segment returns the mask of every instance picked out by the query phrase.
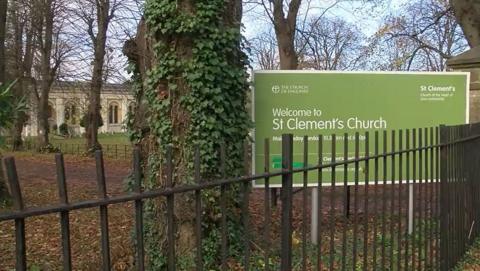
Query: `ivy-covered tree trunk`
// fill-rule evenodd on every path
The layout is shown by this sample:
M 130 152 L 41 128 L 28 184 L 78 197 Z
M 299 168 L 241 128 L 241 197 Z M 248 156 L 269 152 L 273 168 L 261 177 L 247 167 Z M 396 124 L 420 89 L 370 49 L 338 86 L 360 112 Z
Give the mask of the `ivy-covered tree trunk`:
M 203 179 L 219 178 L 219 150 L 221 142 L 225 142 L 227 157 L 227 172 L 233 175 L 240 174 L 243 168 L 243 142 L 247 138 L 250 121 L 245 107 L 248 88 L 246 68 L 248 64 L 247 58 L 242 51 L 242 40 L 240 30 L 242 7 L 240 0 L 147 0 L 145 7 L 145 20 L 139 28 L 136 40 L 127 42 L 124 49 L 132 64 L 131 69 L 136 79 L 137 110 L 129 125 L 132 133 L 132 139 L 143 147 L 145 160 L 144 173 L 147 188 L 165 187 L 164 157 L 168 147 L 172 147 L 174 167 L 174 186 L 193 182 L 193 150 L 198 146 L 201 154 L 201 170 Z M 165 262 L 166 231 L 165 216 L 166 209 L 164 200 L 155 200 L 147 204 L 146 225 L 147 252 L 150 266 L 154 270 L 160 270 Z M 182 257 L 193 257 L 195 250 L 193 193 L 175 196 L 175 214 L 177 261 Z M 211 249 L 204 248 L 208 265 L 216 269 L 220 248 L 219 236 L 218 191 L 204 192 L 204 243 Z M 238 206 L 240 196 L 232 186 L 230 198 L 229 231 L 240 233 L 239 214 L 232 209 Z M 234 256 L 235 242 L 241 241 L 241 234 L 237 234 L 238 240 L 230 240 L 230 255 Z

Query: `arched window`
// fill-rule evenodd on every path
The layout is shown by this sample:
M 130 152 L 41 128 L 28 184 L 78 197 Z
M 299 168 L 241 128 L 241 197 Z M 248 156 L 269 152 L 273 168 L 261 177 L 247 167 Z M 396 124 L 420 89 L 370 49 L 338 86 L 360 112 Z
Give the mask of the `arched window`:
M 77 123 L 77 114 L 78 114 L 76 105 L 73 103 L 67 103 L 65 106 L 65 111 L 64 115 L 65 123 L 76 125 Z
M 118 124 L 119 122 L 119 107 L 118 103 L 114 102 L 112 102 L 109 106 L 109 124 Z

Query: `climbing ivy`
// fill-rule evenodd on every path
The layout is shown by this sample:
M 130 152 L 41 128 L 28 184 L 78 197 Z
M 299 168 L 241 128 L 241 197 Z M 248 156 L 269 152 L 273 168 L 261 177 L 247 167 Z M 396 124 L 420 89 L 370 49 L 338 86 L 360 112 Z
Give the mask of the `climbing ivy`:
M 226 147 L 226 172 L 235 176 L 243 173 L 244 165 L 243 157 L 245 140 L 251 127 L 250 118 L 245 106 L 248 88 L 248 58 L 242 51 L 244 45 L 239 25 L 226 24 L 226 20 L 231 20 L 226 9 L 227 0 L 201 0 L 191 1 L 192 8 L 179 7 L 181 1 L 165 0 L 147 0 L 145 6 L 145 18 L 150 36 L 154 42 L 152 48 L 155 60 L 142 85 L 136 84 L 134 88 L 142 88 L 144 92 L 143 100 L 148 106 L 147 122 L 149 126 L 149 136 L 155 139 L 156 147 L 154 152 L 150 152 L 147 160 L 145 187 L 150 188 L 158 186 L 158 174 L 161 170 L 163 157 L 169 145 L 181 150 L 182 158 L 190 162 L 185 165 L 187 174 L 184 183 L 192 180 L 193 157 L 194 149 L 198 147 L 201 155 L 202 179 L 209 179 L 220 177 L 218 151 L 222 142 Z M 204 191 L 202 195 L 205 209 L 203 223 L 205 264 L 213 268 L 217 266 L 220 247 L 218 230 L 219 218 L 219 191 Z M 156 244 L 162 237 L 154 222 L 160 203 L 151 201 L 146 203 L 146 229 L 147 251 L 150 268 L 157 270 L 165 268 L 165 259 L 161 249 Z M 242 229 L 239 222 L 240 217 L 235 209 L 240 205 L 241 194 L 237 188 L 232 186 L 229 190 L 229 211 L 228 218 L 230 257 L 241 255 L 241 243 Z M 178 108 L 187 113 L 185 131 L 181 134 L 173 130 L 172 116 Z M 137 141 L 144 137 L 139 130 L 131 130 L 131 139 Z M 132 72 L 139 82 L 138 68 L 131 68 Z
M 175 93 L 179 87 L 179 76 L 186 83 L 189 90 L 188 94 L 182 96 L 182 106 L 190 112 L 189 142 L 200 146 L 202 155 L 202 168 L 214 171 L 205 173 L 215 174 L 217 142 L 241 143 L 247 134 L 250 123 L 248 114 L 245 109 L 246 90 L 248 86 L 245 66 L 249 64 L 247 58 L 241 49 L 241 35 L 239 27 L 226 28 L 223 24 L 224 0 L 215 0 L 195 1 L 195 10 L 193 14 L 183 12 L 177 8 L 177 1 L 159 0 L 152 0 L 146 2 L 145 18 L 152 35 L 157 42 L 154 46 L 154 52 L 157 63 L 150 71 L 146 85 L 147 100 L 151 110 L 150 121 L 152 131 L 156 138 L 161 139 L 160 146 L 163 151 L 168 145 L 177 143 L 171 132 L 172 126 L 170 116 L 171 105 L 170 94 L 157 92 L 159 84 L 166 83 L 169 93 Z M 176 51 L 175 41 L 171 41 L 168 37 L 180 37 L 192 37 L 191 57 L 185 58 Z M 240 152 L 242 144 L 230 145 L 234 154 Z

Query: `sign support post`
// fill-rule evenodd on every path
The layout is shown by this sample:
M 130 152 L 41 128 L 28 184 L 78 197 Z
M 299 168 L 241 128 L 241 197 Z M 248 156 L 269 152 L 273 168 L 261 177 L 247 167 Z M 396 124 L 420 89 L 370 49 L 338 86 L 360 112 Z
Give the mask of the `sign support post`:
M 312 244 L 317 244 L 318 236 L 318 232 L 317 232 L 319 220 L 318 213 L 318 189 L 312 187 L 311 192 L 311 240 Z
M 413 198 L 414 192 L 414 188 L 413 184 L 409 184 L 409 192 L 408 211 L 408 233 L 411 234 L 413 233 L 413 210 L 413 203 L 414 199 Z

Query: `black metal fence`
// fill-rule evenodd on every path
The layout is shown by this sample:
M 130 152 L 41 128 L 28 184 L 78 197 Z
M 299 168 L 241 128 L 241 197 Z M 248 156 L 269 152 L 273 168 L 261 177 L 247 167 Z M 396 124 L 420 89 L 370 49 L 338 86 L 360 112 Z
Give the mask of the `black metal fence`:
M 442 244 L 441 248 L 442 270 L 447 270 L 455 265 L 461 258 L 480 232 L 480 170 L 478 165 L 480 164 L 480 124 L 449 127 L 441 127 L 441 135 L 443 146 L 441 150 L 441 200 L 440 204 L 441 208 L 441 240 Z
M 479 166 L 480 152 L 480 125 L 403 130 L 370 134 L 355 134 L 353 151 L 349 149 L 348 135 L 325 137 L 320 136 L 314 141 L 303 137 L 303 167 L 294 167 L 293 135 L 282 135 L 281 170 L 271 171 L 270 149 L 272 142 L 265 140 L 264 157 L 265 173 L 212 181 L 200 180 L 200 153 L 196 151 L 194 162 L 194 182 L 190 185 L 174 186 L 172 182 L 173 163 L 171 155 L 167 154 L 166 188 L 143 191 L 142 186 L 140 152 L 136 149 L 133 153 L 134 192 L 114 197 L 107 197 L 102 152 L 96 152 L 98 198 L 69 204 L 66 188 L 65 172 L 62 154 L 56 154 L 57 176 L 60 204 L 38 208 L 25 208 L 13 158 L 5 158 L 5 165 L 16 211 L 0 214 L 0 222 L 14 219 L 16 242 L 16 270 L 26 270 L 25 218 L 57 213 L 60 217 L 64 270 L 72 270 L 71 243 L 69 229 L 69 211 L 89 208 L 100 208 L 102 271 L 111 269 L 108 223 L 108 205 L 126 202 L 135 202 L 135 269 L 145 270 L 143 202 L 147 199 L 165 198 L 167 206 L 166 220 L 168 245 L 165 252 L 168 270 L 176 270 L 178 256 L 175 251 L 175 196 L 187 193 L 194 194 L 195 212 L 191 214 L 195 221 L 196 251 L 195 270 L 203 270 L 202 232 L 202 217 L 204 205 L 200 192 L 207 190 L 218 190 L 220 194 L 221 237 L 219 270 L 227 270 L 227 248 L 229 244 L 226 221 L 226 193 L 230 185 L 239 184 L 242 189 L 243 204 L 241 210 L 245 232 L 243 247 L 242 270 L 448 270 L 455 265 L 480 230 L 478 221 L 480 202 Z M 269 189 L 275 178 L 280 178 L 282 186 L 279 206 L 272 207 Z M 252 221 L 252 201 L 260 202 L 263 219 Z M 293 193 L 293 184 L 298 174 L 302 178 L 303 193 Z M 314 189 L 318 198 L 310 211 L 309 189 Z M 310 146 L 315 146 L 318 155 L 313 163 L 308 161 Z M 316 172 L 316 188 L 307 188 L 311 172 Z M 251 189 L 252 181 L 261 181 L 264 189 Z M 264 263 L 259 266 L 251 260 L 255 256 L 262 258 Z M 220 151 L 220 166 L 225 166 L 224 151 Z M 337 157 L 339 143 L 344 143 L 341 157 Z M 327 152 L 331 155 L 329 162 L 324 163 Z M 272 233 L 276 226 L 279 234 Z M 273 216 L 276 211 L 280 217 Z
M 102 144 L 103 155 L 107 158 L 128 160 L 132 159 L 132 153 L 133 149 L 132 145 L 124 144 Z M 73 143 L 69 143 L 53 142 L 52 145 L 59 150 L 64 154 L 79 155 L 85 154 L 86 150 L 86 144 Z M 34 152 L 38 151 L 39 147 L 34 141 L 25 141 L 23 147 L 25 151 L 30 151 Z M 8 146 L 12 146 L 12 142 L 7 142 Z

